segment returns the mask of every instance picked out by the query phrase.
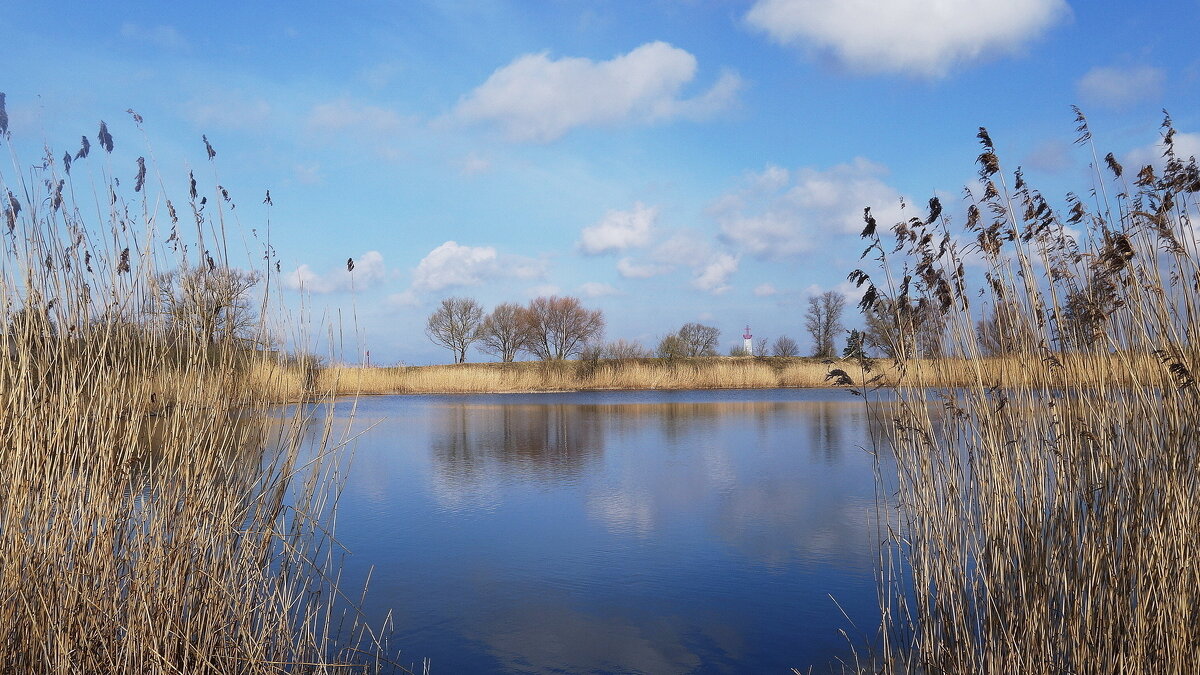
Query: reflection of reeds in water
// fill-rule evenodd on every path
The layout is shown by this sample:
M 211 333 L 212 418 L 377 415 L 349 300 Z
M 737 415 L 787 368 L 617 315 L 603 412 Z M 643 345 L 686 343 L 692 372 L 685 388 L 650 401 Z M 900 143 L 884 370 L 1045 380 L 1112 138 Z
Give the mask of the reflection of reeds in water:
M 880 261 L 879 275 L 852 274 L 869 289 L 864 306 L 887 307 L 897 332 L 899 412 L 889 433 L 897 456 L 899 490 L 883 514 L 890 547 L 882 553 L 885 672 L 1191 672 L 1200 653 L 1200 625 L 1193 614 L 1200 601 L 1200 575 L 1193 559 L 1200 543 L 1200 410 L 1197 406 L 1195 336 L 1200 335 L 1200 259 L 1193 227 L 1200 170 L 1170 152 L 1174 131 L 1167 120 L 1165 171 L 1146 167 L 1132 180 L 1109 154 L 1106 171 L 1097 160 L 1095 201 L 1069 196 L 1069 213 L 1060 215 L 1018 174 L 1007 184 L 989 135 L 981 129 L 980 189 L 963 233 L 952 235 L 936 199 L 928 214 L 894 226 L 895 241 L 883 246 L 872 220 L 865 233 Z M 913 359 L 914 337 L 931 315 L 944 324 L 945 346 L 962 360 Z M 968 291 L 963 261 L 970 254 L 986 265 L 985 298 Z M 932 397 L 920 386 L 931 378 L 959 381 L 963 388 Z M 985 349 L 1005 355 L 988 363 L 981 359 Z M 1091 139 L 1081 115 L 1081 141 L 1088 147 Z
M 251 278 L 228 265 L 222 233 L 234 207 L 220 186 L 206 199 L 193 181 L 188 202 L 176 204 L 154 189 L 164 182 L 138 157 L 132 199 L 125 200 L 115 176 L 135 169 L 113 166 L 113 137 L 102 123 L 99 146 L 48 159 L 31 173 L 0 173 L 3 252 L 0 262 L 0 391 L 0 463 L 6 475 L 0 501 L 0 668 L 5 672 L 231 673 L 326 672 L 328 663 L 365 661 L 347 648 L 376 652 L 370 642 L 336 642 L 332 555 L 323 514 L 338 485 L 329 462 L 300 460 L 301 417 L 270 425 L 262 418 L 268 401 L 300 394 L 303 380 L 264 349 L 265 325 L 251 295 L 225 296 L 230 280 Z M 0 129 L 0 146 L 11 140 Z

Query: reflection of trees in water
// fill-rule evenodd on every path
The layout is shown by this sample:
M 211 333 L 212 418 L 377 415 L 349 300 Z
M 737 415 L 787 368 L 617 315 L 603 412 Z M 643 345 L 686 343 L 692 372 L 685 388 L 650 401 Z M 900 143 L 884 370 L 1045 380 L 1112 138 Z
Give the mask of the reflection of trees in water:
M 833 464 L 839 461 L 844 450 L 843 427 L 854 422 L 848 414 L 847 404 L 839 402 L 825 401 L 818 401 L 807 404 L 803 409 L 806 414 L 805 425 L 809 433 L 809 449 L 813 455 L 822 458 L 826 464 Z
M 843 426 L 862 422 L 852 418 L 858 407 L 839 401 L 770 402 L 737 401 L 733 402 L 670 402 L 647 404 L 612 404 L 492 405 L 450 404 L 438 408 L 432 446 L 439 470 L 450 475 L 469 476 L 497 467 L 502 471 L 513 470 L 552 477 L 578 474 L 589 460 L 603 455 L 607 432 L 624 437 L 650 429 L 660 430 L 672 447 L 697 435 L 710 436 L 723 419 L 751 420 L 760 438 L 777 429 L 782 419 L 797 423 L 806 430 L 809 449 L 830 464 L 839 460 L 845 441 Z
M 495 471 L 525 473 L 551 478 L 577 475 L 589 461 L 603 452 L 603 416 L 594 413 L 593 406 L 563 405 L 520 405 L 474 406 L 459 404 L 441 407 L 438 411 L 440 417 L 433 433 L 432 448 L 438 471 L 447 477 L 463 479 Z

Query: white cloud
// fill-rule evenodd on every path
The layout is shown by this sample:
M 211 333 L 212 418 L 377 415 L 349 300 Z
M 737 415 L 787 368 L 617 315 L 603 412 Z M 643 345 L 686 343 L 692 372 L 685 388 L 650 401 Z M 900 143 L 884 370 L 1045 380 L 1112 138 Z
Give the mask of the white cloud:
M 692 284 L 696 288 L 715 294 L 720 294 L 729 289 L 728 280 L 737 270 L 740 262 L 738 257 L 723 253 L 718 253 L 696 269 Z
M 579 290 L 582 295 L 589 298 L 593 298 L 620 294 L 617 289 L 609 284 L 600 282 L 588 282 L 581 285 Z
M 995 54 L 1015 51 L 1068 15 L 1070 10 L 1065 0 L 1008 0 L 1004 2 L 982 2 L 967 0 L 758 0 L 746 15 L 747 22 L 781 44 L 799 44 L 819 52 L 830 53 L 841 62 L 856 70 L 868 72 L 893 72 L 929 77 L 943 76 L 955 67 L 982 60 Z
M 629 123 L 649 123 L 681 117 L 703 117 L 723 110 L 733 103 L 741 86 L 740 77 L 727 70 L 708 91 L 692 99 L 681 98 L 682 89 L 696 77 L 697 63 L 693 54 L 663 42 L 651 42 L 608 60 L 599 62 L 577 57 L 551 58 L 548 53 L 526 54 L 494 72 L 485 82 L 463 98 L 455 108 L 454 117 L 467 122 L 492 122 L 498 124 L 510 139 L 516 141 L 551 142 L 578 126 Z
M 161 48 L 175 50 L 184 50 L 190 46 L 188 42 L 177 29 L 169 25 L 145 26 L 134 23 L 127 22 L 122 24 L 120 31 L 122 37 L 136 41 L 147 43 Z
M 650 243 L 653 229 L 659 210 L 655 207 L 648 207 L 637 201 L 630 211 L 610 210 L 601 221 L 582 230 L 579 245 L 581 251 L 589 255 L 620 251 L 635 247 L 644 247 Z
M 671 266 L 648 263 L 638 263 L 632 258 L 626 257 L 618 260 L 616 267 L 620 275 L 625 278 L 638 279 L 650 278 L 658 275 L 667 273 L 673 270 Z
M 777 166 L 768 166 L 763 172 L 748 176 L 742 188 L 718 198 L 708 210 L 721 226 L 721 238 L 758 257 L 775 259 L 811 251 L 819 239 L 831 230 L 835 233 L 857 233 L 863 228 L 863 207 L 870 207 L 879 223 L 890 224 L 902 218 L 899 193 L 880 179 L 888 173 L 885 167 L 858 157 L 851 163 L 839 165 L 823 171 L 805 168 L 790 172 Z
M 320 275 L 307 264 L 301 265 L 283 280 L 285 287 L 295 290 L 302 290 L 317 294 L 322 294 L 354 290 L 362 290 L 384 281 L 393 275 L 385 265 L 382 254 L 377 251 L 368 251 L 354 259 L 354 272 L 349 272 L 344 265 Z
M 420 261 L 413 275 L 413 287 L 422 290 L 438 290 L 450 286 L 471 286 L 478 285 L 493 274 L 496 267 L 497 251 L 492 247 L 482 247 L 460 246 L 454 241 L 448 241 L 434 249 Z
M 434 249 L 421 260 L 414 271 L 412 289 L 419 291 L 435 291 L 454 286 L 477 286 L 489 281 L 503 278 L 534 279 L 544 275 L 544 265 L 538 261 L 518 256 L 500 256 L 495 248 L 487 246 L 474 247 L 460 245 L 454 241 L 448 241 Z
M 697 232 L 689 230 L 678 230 L 668 238 L 658 243 L 650 253 L 647 261 L 639 262 L 629 257 L 620 259 L 617 264 L 618 271 L 624 278 L 647 278 L 672 272 L 680 267 L 688 268 L 692 273 L 691 286 L 717 295 L 729 289 L 728 280 L 739 268 L 740 256 L 724 251 L 718 250 Z
M 764 283 L 753 289 L 753 294 L 758 297 L 767 297 L 775 295 L 780 291 L 771 283 Z
M 1143 166 L 1150 165 L 1160 170 L 1165 166 L 1165 159 L 1163 155 L 1165 148 L 1161 140 L 1153 144 L 1137 148 L 1127 153 L 1124 159 L 1124 169 L 1135 175 Z M 1176 156 L 1185 161 L 1191 157 L 1200 158 L 1200 133 L 1176 133 L 1173 139 L 1174 148 Z
M 832 290 L 845 296 L 848 305 L 852 305 L 857 304 L 867 290 L 866 284 L 860 287 L 848 281 L 843 281 L 831 288 L 827 288 L 817 284 L 813 284 L 807 287 L 802 293 L 806 298 L 818 296 L 822 294 L 828 290 Z
M 1163 71 L 1157 68 L 1146 66 L 1138 67 L 1096 67 L 1087 72 L 1077 83 L 1077 91 L 1085 102 L 1112 108 L 1120 108 L 1148 99 L 1156 99 L 1161 93 L 1165 78 Z

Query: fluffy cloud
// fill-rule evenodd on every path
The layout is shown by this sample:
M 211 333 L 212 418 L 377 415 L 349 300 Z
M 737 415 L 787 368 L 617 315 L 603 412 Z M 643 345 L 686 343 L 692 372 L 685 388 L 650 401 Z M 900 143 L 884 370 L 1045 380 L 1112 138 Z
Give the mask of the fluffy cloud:
M 1077 89 L 1082 99 L 1088 103 L 1114 108 L 1120 108 L 1147 99 L 1155 99 L 1161 93 L 1165 77 L 1162 70 L 1147 66 L 1139 67 L 1097 67 L 1090 70 L 1077 82 Z
M 753 294 L 758 297 L 767 297 L 775 295 L 780 291 L 771 283 L 764 283 L 753 289 Z
M 609 284 L 598 282 L 587 282 L 580 286 L 579 291 L 584 297 L 593 298 L 619 294 L 617 289 Z
M 624 278 L 637 279 L 644 279 L 667 273 L 673 270 L 671 266 L 648 263 L 640 263 L 629 257 L 618 259 L 617 266 L 618 273 Z
M 1014 51 L 1068 15 L 1069 9 L 1065 0 L 1011 0 L 1004 2 L 981 3 L 974 0 L 890 0 L 883 2 L 876 0 L 758 0 L 746 16 L 747 22 L 781 44 L 801 44 L 818 51 L 830 53 L 843 63 L 857 70 L 871 72 L 894 72 L 930 77 L 943 76 L 955 66 L 983 59 L 994 54 Z
M 377 251 L 368 251 L 354 259 L 354 271 L 350 272 L 344 266 L 321 274 L 314 271 L 306 264 L 302 264 L 283 279 L 285 287 L 295 290 L 302 290 L 317 294 L 322 294 L 354 290 L 362 290 L 384 281 L 392 276 L 384 263 L 382 254 Z
M 870 206 L 879 222 L 889 224 L 901 219 L 900 194 L 880 179 L 888 174 L 886 168 L 859 157 L 849 164 L 839 165 L 823 171 L 805 168 L 792 172 L 776 166 L 768 166 L 762 173 L 748 175 L 741 188 L 717 199 L 708 211 L 721 226 L 721 236 L 727 242 L 761 258 L 781 258 L 810 251 L 820 236 L 830 230 L 836 233 L 858 233 L 863 227 L 863 208 Z
M 1134 149 L 1125 155 L 1124 162 L 1125 170 L 1135 174 L 1142 166 L 1151 165 L 1161 170 L 1165 163 L 1163 155 L 1165 148 L 1161 140 L 1153 144 Z M 1196 157 L 1200 160 L 1200 133 L 1176 133 L 1173 139 L 1174 148 L 1176 156 L 1186 161 L 1189 157 Z
M 706 262 L 695 269 L 694 276 L 691 283 L 696 288 L 715 294 L 720 294 L 729 289 L 728 280 L 737 270 L 739 266 L 739 258 L 725 253 L 719 253 L 714 255 Z
M 421 260 L 414 271 L 412 288 L 417 291 L 435 291 L 454 286 L 478 286 L 488 281 L 502 278 L 535 279 L 544 275 L 543 265 L 538 261 L 517 256 L 500 256 L 494 247 L 482 247 L 463 246 L 454 241 L 448 241 L 434 249 Z
M 601 221 L 582 230 L 579 249 L 586 254 L 595 255 L 610 252 L 622 251 L 634 247 L 642 247 L 648 245 L 651 240 L 653 227 L 658 215 L 658 209 L 637 202 L 630 211 L 610 210 Z
M 648 123 L 681 117 L 701 117 L 715 113 L 733 104 L 742 82 L 733 72 L 725 72 L 707 92 L 689 100 L 681 97 L 682 89 L 696 77 L 696 58 L 688 52 L 663 42 L 651 42 L 610 60 L 597 62 L 586 58 L 570 57 L 554 59 L 546 53 L 524 55 L 496 71 L 481 85 L 461 100 L 454 111 L 455 118 L 469 122 L 492 122 L 498 124 L 512 141 L 549 142 L 561 137 L 573 128 L 586 125 L 609 125 L 627 122 Z
M 729 289 L 728 279 L 739 269 L 740 257 L 725 251 L 717 250 L 696 232 L 680 230 L 654 247 L 647 261 L 638 262 L 631 258 L 623 258 L 617 262 L 617 270 L 624 278 L 646 278 L 672 272 L 680 267 L 689 268 L 692 274 L 691 286 L 717 295 Z

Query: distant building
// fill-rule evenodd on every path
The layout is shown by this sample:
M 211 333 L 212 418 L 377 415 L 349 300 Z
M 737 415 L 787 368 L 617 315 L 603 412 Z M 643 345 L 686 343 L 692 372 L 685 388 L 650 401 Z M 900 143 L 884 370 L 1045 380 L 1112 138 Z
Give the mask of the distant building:
M 753 354 L 753 337 L 748 324 L 743 335 L 744 343 L 743 349 L 747 355 Z

